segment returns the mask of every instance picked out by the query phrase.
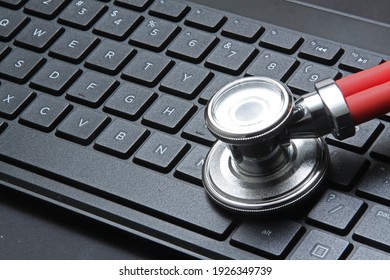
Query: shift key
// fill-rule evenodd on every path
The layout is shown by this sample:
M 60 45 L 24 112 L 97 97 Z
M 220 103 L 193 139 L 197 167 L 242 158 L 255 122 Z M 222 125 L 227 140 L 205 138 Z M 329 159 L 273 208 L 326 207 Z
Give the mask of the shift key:
M 375 205 L 370 211 L 363 219 L 355 231 L 354 238 L 359 241 L 375 247 L 385 251 L 390 252 L 390 208 L 385 206 Z

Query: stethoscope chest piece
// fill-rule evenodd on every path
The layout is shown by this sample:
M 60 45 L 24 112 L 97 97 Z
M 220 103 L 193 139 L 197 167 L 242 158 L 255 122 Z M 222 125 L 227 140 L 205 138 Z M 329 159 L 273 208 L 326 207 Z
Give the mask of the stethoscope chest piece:
M 240 79 L 229 84 L 216 93 L 207 106 L 205 116 L 206 124 L 211 132 L 219 139 L 211 149 L 204 163 L 203 176 L 203 182 L 207 192 L 213 200 L 224 207 L 238 212 L 263 213 L 278 211 L 303 200 L 311 194 L 321 182 L 328 166 L 329 158 L 327 146 L 323 138 L 305 138 L 295 139 L 290 137 L 286 127 L 294 116 L 294 101 L 290 92 L 282 85 L 274 80 L 262 77 L 252 77 Z

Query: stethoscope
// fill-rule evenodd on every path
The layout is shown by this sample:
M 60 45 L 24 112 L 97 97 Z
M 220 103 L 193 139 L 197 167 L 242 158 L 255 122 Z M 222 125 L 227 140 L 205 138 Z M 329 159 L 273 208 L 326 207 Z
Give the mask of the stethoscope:
M 248 77 L 239 79 L 221 88 L 208 103 L 205 113 L 206 126 L 218 140 L 211 149 L 205 160 L 203 170 L 203 181 L 206 191 L 213 200 L 223 207 L 237 212 L 254 213 L 270 213 L 287 209 L 303 202 L 315 192 L 323 179 L 329 163 L 329 154 L 326 142 L 321 136 L 331 133 L 338 139 L 344 139 L 355 135 L 355 126 L 390 112 L 390 61 L 373 68 L 345 77 L 337 81 L 327 79 L 315 84 L 315 91 L 304 95 L 295 101 L 289 89 L 281 83 L 265 77 Z

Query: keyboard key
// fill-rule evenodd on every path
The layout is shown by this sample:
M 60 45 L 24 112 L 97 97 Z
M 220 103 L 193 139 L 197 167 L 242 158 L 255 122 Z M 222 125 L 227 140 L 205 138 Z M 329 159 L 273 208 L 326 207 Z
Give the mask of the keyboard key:
M 368 69 L 378 65 L 382 62 L 382 58 L 378 56 L 367 53 L 362 52 L 357 50 L 355 50 L 348 52 L 342 59 L 340 64 L 340 68 L 344 69 L 351 72 L 356 72 Z
M 92 142 L 92 140 L 96 137 L 109 121 L 108 117 L 98 112 L 84 108 L 78 107 L 69 114 L 69 115 L 60 125 L 57 129 L 57 135 L 72 141 L 82 144 L 86 145 Z
M 340 72 L 334 69 L 317 64 L 309 62 L 305 62 L 292 76 L 288 82 L 288 86 L 293 90 L 293 93 L 300 94 L 311 92 L 315 90 L 314 85 L 318 82 L 327 78 L 337 79 L 341 76 Z
M 326 175 L 326 180 L 334 184 L 344 190 L 350 190 L 355 184 L 359 180 L 362 173 L 365 169 L 368 164 L 367 160 L 363 157 L 354 153 L 335 147 L 329 146 L 330 159 L 330 163 Z
M 187 138 L 188 139 L 202 144 L 210 146 L 214 144 L 216 140 L 216 139 L 210 132 L 207 128 L 205 124 L 205 120 L 204 117 L 205 113 L 205 109 L 203 107 L 191 120 L 184 128 L 183 131 L 183 137 Z
M 388 126 L 385 130 L 380 136 L 380 138 L 376 141 L 372 150 L 371 153 L 372 156 L 382 161 L 384 161 L 390 163 L 390 143 L 389 138 L 390 140 L 390 127 Z
M 40 20 L 33 20 L 21 31 L 15 39 L 15 44 L 38 52 L 42 52 L 46 50 L 55 40 L 60 34 L 64 30 L 60 26 L 56 25 Z
M 28 1 L 24 7 L 24 11 L 30 14 L 36 15 L 36 16 L 48 19 L 52 19 L 57 16 L 62 9 L 68 4 L 69 0 L 51 0 L 47 1 L 43 0 L 31 0 L 33 1 Z
M 301 233 L 301 225 L 292 221 L 284 220 L 261 222 L 257 220 L 248 220 L 241 224 L 235 233 L 233 234 L 231 243 L 236 246 L 256 252 L 270 258 L 280 258 L 285 257 L 292 245 L 294 244 Z
M 152 91 L 154 90 L 147 89 L 131 83 L 123 83 L 114 93 L 108 100 L 105 104 L 104 109 L 108 112 L 122 117 L 127 119 L 134 120 L 138 119 L 140 116 L 150 105 L 157 97 L 157 94 Z
M 352 260 L 390 260 L 390 256 L 389 255 L 371 248 L 363 247 L 365 246 L 361 246 L 357 248 L 357 249 L 352 255 L 349 259 Z
M 212 98 L 217 91 L 219 91 L 222 87 L 235 80 L 235 77 L 223 74 L 217 74 L 211 81 L 208 85 L 202 92 L 200 96 L 199 101 L 200 103 L 205 104 Z
M 80 63 L 90 52 L 98 43 L 99 41 L 96 37 L 85 32 L 81 32 L 73 29 L 68 29 L 53 45 L 49 50 L 49 54 L 53 56 L 72 63 Z
M 39 95 L 29 107 L 24 111 L 20 117 L 20 122 L 27 125 L 40 130 L 48 132 L 53 130 L 54 128 L 63 118 L 69 111 L 71 109 L 68 103 L 64 101 L 45 95 Z
M 19 8 L 23 5 L 26 0 L 1 0 L 0 3 L 0 5 L 14 9 L 18 9 Z
M 201 62 L 215 45 L 217 41 L 216 36 L 205 32 L 190 28 L 186 28 L 172 43 L 169 47 L 167 53 L 172 56 L 185 60 L 192 62 L 197 63 Z
M 265 50 L 260 53 L 260 55 L 249 68 L 246 73 L 251 76 L 263 76 L 278 80 L 285 82 L 296 68 L 298 66 L 298 62 L 295 58 L 284 55 L 274 52 Z
M 87 59 L 85 65 L 89 68 L 109 74 L 114 75 L 118 73 L 128 62 L 135 53 L 134 48 L 119 43 L 107 40 L 105 40 L 99 44 Z
M 347 255 L 351 248 L 351 246 L 347 241 L 333 235 L 323 232 L 316 230 L 311 230 L 308 234 L 303 241 L 299 246 L 295 252 L 291 255 L 290 259 L 301 260 L 332 260 L 343 259 Z
M 94 107 L 98 107 L 104 100 L 108 95 L 112 93 L 115 88 L 117 87 L 118 83 L 115 79 L 99 73 L 88 71 L 83 74 L 69 89 L 67 92 L 67 98 L 88 106 Z
M 22 84 L 26 82 L 45 62 L 44 58 L 38 54 L 25 50 L 19 48 L 15 48 L 0 62 L 0 76 L 13 82 L 16 82 Z
M 19 13 L 18 12 L 5 9 L 2 9 L 0 17 L 0 40 L 5 41 L 10 41 L 21 28 L 29 21 L 28 17 L 23 14 Z
M 176 65 L 167 75 L 162 81 L 160 85 L 160 90 L 188 99 L 193 99 L 201 91 L 211 78 L 211 73 L 209 70 L 183 62 Z
M 178 177 L 188 181 L 202 186 L 202 175 L 203 165 L 209 149 L 205 147 L 201 146 L 196 146 L 180 163 L 176 169 L 175 174 Z
M 11 50 L 5 43 L 1 43 L 0 41 L 0 59 L 1 61 L 2 57 L 6 55 Z
M 317 40 L 312 40 L 306 42 L 302 47 L 300 51 L 299 56 L 316 62 L 321 63 L 328 65 L 333 65 L 341 56 L 343 52 L 341 47 L 329 42 Z
M 159 19 L 152 18 L 148 18 L 142 23 L 130 37 L 130 43 L 134 45 L 138 46 L 154 51 L 158 52 L 163 50 L 174 37 L 178 33 L 178 29 L 176 24 Z
M 240 74 L 244 69 L 252 60 L 258 51 L 252 46 L 247 44 L 232 40 L 223 40 L 214 50 L 208 57 L 206 61 L 206 66 L 216 70 L 223 71 L 229 74 L 236 75 Z
M 332 135 L 327 135 L 327 141 L 332 144 L 340 147 L 346 149 L 359 153 L 363 153 L 367 151 L 371 145 L 375 140 L 382 130 L 384 125 L 380 121 L 376 120 L 372 120 L 370 121 L 356 126 L 356 132 L 355 136 L 341 141 L 337 139 Z
M 7 123 L 4 121 L 0 119 L 0 136 L 6 128 L 7 127 Z
M 139 83 L 148 86 L 152 87 L 156 85 L 169 70 L 173 65 L 172 60 L 166 57 L 157 54 L 146 52 L 139 52 L 131 61 L 125 69 L 124 69 L 122 77 L 125 79 Z
M 152 106 L 145 114 L 143 118 L 143 123 L 150 126 L 172 133 L 176 133 L 184 124 L 189 118 L 195 109 L 194 105 L 190 102 L 172 96 L 166 95 L 162 95 Z
M 61 95 L 74 81 L 78 77 L 81 72 L 79 68 L 73 65 L 57 60 L 51 60 L 46 63 L 31 80 L 31 87 L 50 93 L 56 95 Z
M 358 226 L 355 231 L 354 238 L 358 241 L 385 251 L 390 253 L 390 236 L 389 232 L 390 226 L 390 208 L 384 206 L 378 205 L 374 205 L 366 215 Z
M 118 202 L 124 202 L 131 207 L 164 220 L 205 235 L 220 239 L 228 233 L 233 221 L 230 215 L 224 211 L 218 211 L 209 199 L 205 196 L 204 189 L 191 186 L 187 183 L 169 177 L 136 165 L 130 162 L 125 162 L 117 159 L 43 133 L 37 132 L 29 128 L 21 126 L 9 126 L 0 137 L 0 153 L 2 160 L 16 159 L 12 162 L 18 162 L 28 169 L 34 169 L 53 178 L 73 183 L 83 189 Z M 167 157 L 171 150 L 165 150 L 163 145 L 162 150 L 158 148 L 161 142 L 158 136 L 154 139 L 159 143 L 152 150 L 157 149 L 157 156 L 163 152 Z M 23 149 L 19 147 L 36 147 L 33 149 Z M 167 142 L 174 144 L 170 136 Z M 46 160 L 41 160 L 44 153 Z
M 318 226 L 339 234 L 347 234 L 356 222 L 363 209 L 364 204 L 362 200 L 352 197 L 334 190 L 328 190 L 316 204 L 312 210 L 308 213 L 308 221 Z
M 190 9 L 187 5 L 187 4 L 182 2 L 169 0 L 159 0 L 154 3 L 150 8 L 149 13 L 156 16 L 170 20 L 175 21 L 180 21 L 189 10 Z
M 59 22 L 73 27 L 85 30 L 89 29 L 99 18 L 106 9 L 103 2 L 88 0 L 83 1 L 72 1 L 61 14 L 59 17 Z
M 379 202 L 390 206 L 390 166 L 389 164 L 377 162 L 373 164 L 370 168 L 368 172 L 364 177 L 359 186 L 357 191 L 359 195 Z
M 230 18 L 224 26 L 222 31 L 222 35 L 229 37 L 249 43 L 253 43 L 257 40 L 264 29 L 259 23 L 242 18 Z
M 0 84 L 0 117 L 8 119 L 12 119 L 16 117 L 27 105 L 34 97 L 35 95 L 31 90 L 26 87 L 7 82 Z
M 153 133 L 136 153 L 134 159 L 135 162 L 165 173 L 169 172 L 178 161 L 188 149 L 188 144 L 184 141 L 158 132 Z
M 190 12 L 186 18 L 185 23 L 186 24 L 193 27 L 205 30 L 211 32 L 215 32 L 219 30 L 225 22 L 226 21 L 226 17 L 222 14 L 205 8 L 195 8 Z
M 95 24 L 94 28 L 94 32 L 101 35 L 117 40 L 122 40 L 126 39 L 135 28 L 139 25 L 143 18 L 138 14 L 134 12 L 129 11 L 125 9 L 115 7 L 111 9 Z
M 147 136 L 147 130 L 142 127 L 123 120 L 117 119 L 108 126 L 97 139 L 95 143 L 96 148 L 105 152 L 125 159 L 129 157 L 139 146 Z
M 116 0 L 115 3 L 116 5 L 120 6 L 137 11 L 145 11 L 148 6 L 154 1 L 152 0 Z
M 292 33 L 279 29 L 270 29 L 269 31 L 265 32 L 260 41 L 260 46 L 266 47 L 274 50 L 290 54 L 294 53 L 298 48 L 302 44 L 303 40 L 299 35 Z

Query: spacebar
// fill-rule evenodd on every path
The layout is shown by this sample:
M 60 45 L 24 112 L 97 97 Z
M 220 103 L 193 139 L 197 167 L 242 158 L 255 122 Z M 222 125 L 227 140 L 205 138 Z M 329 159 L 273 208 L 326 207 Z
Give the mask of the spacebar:
M 14 163 L 30 170 L 36 170 L 40 173 L 82 189 L 103 195 L 107 194 L 110 198 L 140 209 L 146 208 L 146 212 L 151 213 L 165 219 L 181 225 L 194 227 L 203 233 L 214 235 L 222 235 L 233 221 L 223 211 L 217 211 L 207 198 L 203 189 L 143 168 L 130 162 L 121 161 L 96 151 L 91 150 L 70 142 L 19 125 L 8 127 L 0 137 L 0 159 Z M 4 172 L 2 168 L 0 163 L 0 172 Z

